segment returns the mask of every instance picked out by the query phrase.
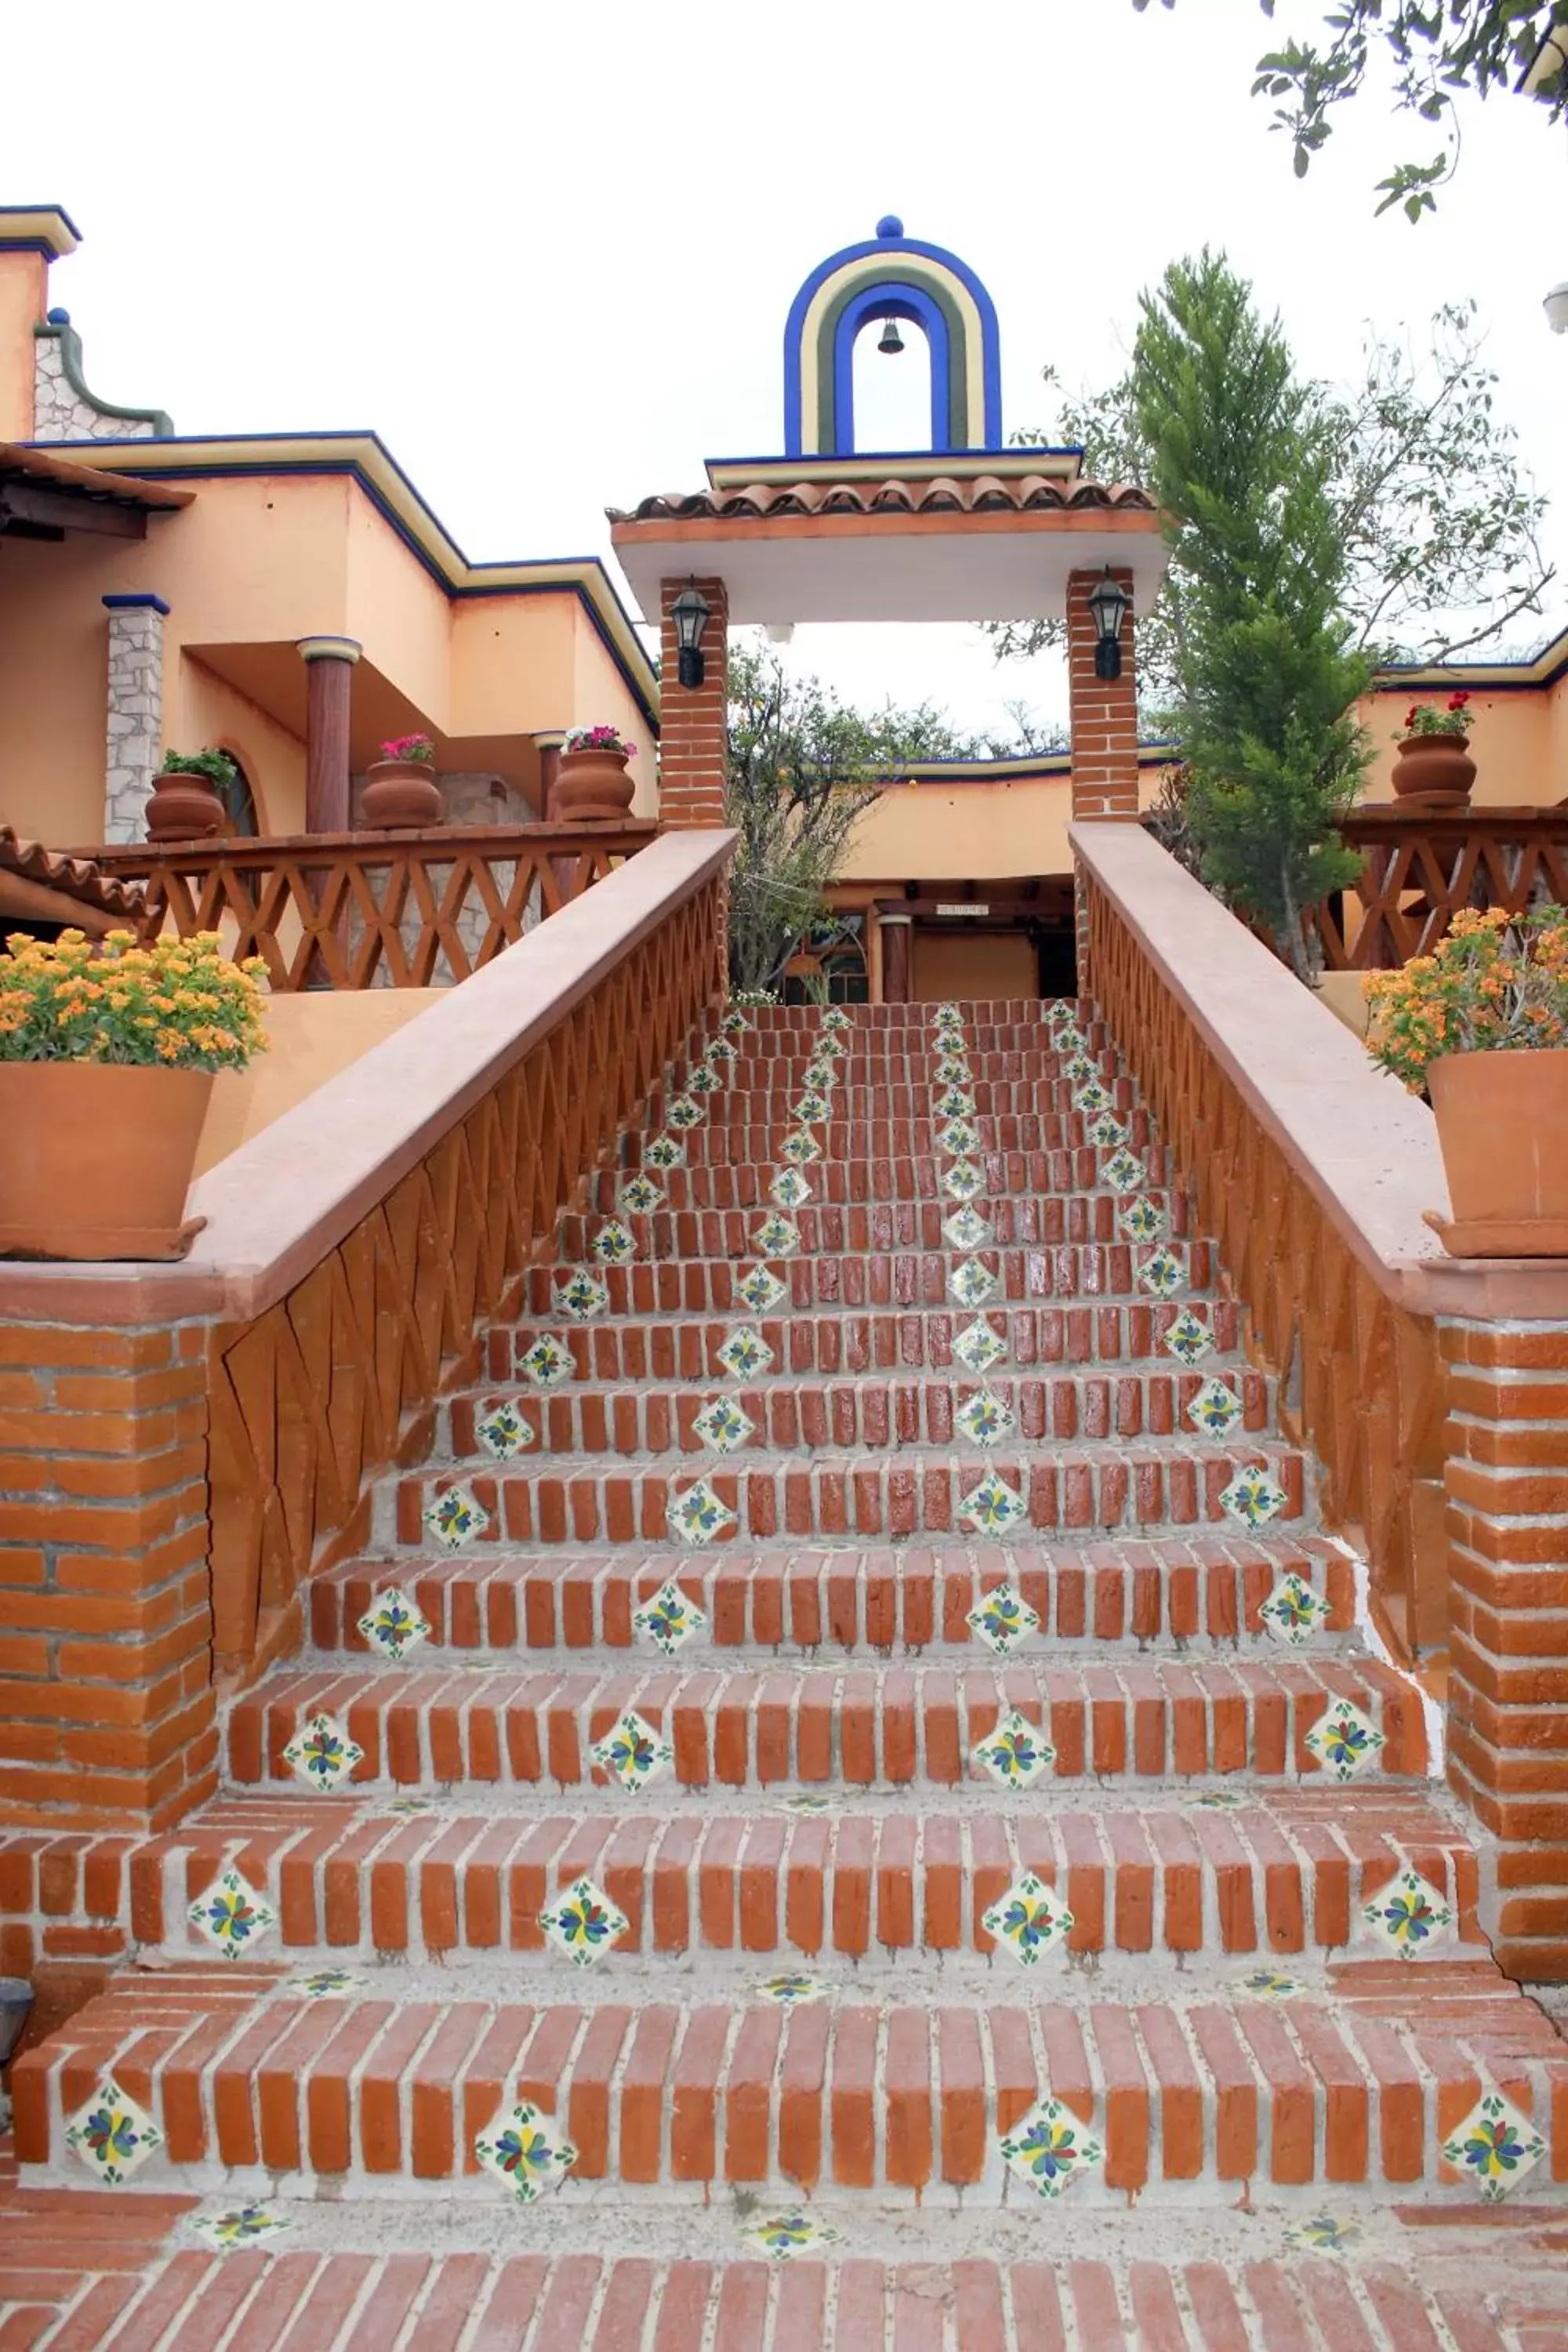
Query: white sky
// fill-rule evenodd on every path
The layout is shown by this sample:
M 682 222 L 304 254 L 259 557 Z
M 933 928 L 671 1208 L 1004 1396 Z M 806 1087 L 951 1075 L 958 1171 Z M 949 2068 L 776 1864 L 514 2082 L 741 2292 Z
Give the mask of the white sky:
M 1053 422 L 1037 373 L 1052 360 L 1071 385 L 1102 381 L 1121 364 L 1140 288 L 1205 240 L 1222 245 L 1284 319 L 1303 365 L 1331 376 L 1355 363 L 1362 321 L 1420 323 L 1443 299 L 1479 297 L 1508 415 L 1557 511 L 1551 537 L 1565 582 L 1542 628 L 1568 615 L 1568 341 L 1546 331 L 1540 299 L 1568 269 L 1568 141 L 1533 103 L 1507 96 L 1468 110 L 1462 174 L 1422 226 L 1373 216 L 1371 186 L 1394 160 L 1426 152 L 1425 130 L 1367 96 L 1352 108 L 1303 184 L 1249 84 L 1252 61 L 1275 38 L 1316 28 L 1328 0 L 1280 0 L 1273 31 L 1250 0 L 1188 0 L 1137 16 L 1128 0 L 994 0 L 985 11 L 874 0 L 639 0 L 573 5 L 271 0 L 267 7 L 163 0 L 141 20 L 105 0 L 79 0 L 68 35 L 47 9 L 7 26 L 5 78 L 16 93 L 0 140 L 0 202 L 62 202 L 85 236 L 52 284 L 83 337 L 88 382 L 103 398 L 169 408 L 181 433 L 374 427 L 468 553 L 478 560 L 608 552 L 603 509 L 658 489 L 699 487 L 705 457 L 768 454 L 782 443 L 782 326 L 796 286 L 816 262 L 896 210 L 911 234 L 955 249 L 987 282 L 1001 317 L 1005 426 Z M 1012 698 L 1059 716 L 1066 697 L 1055 664 L 996 666 L 973 629 L 801 629 L 794 656 L 862 699 L 939 698 L 967 725 L 997 720 Z M 861 351 L 861 377 L 889 405 L 860 419 L 862 446 L 888 446 L 924 400 L 919 339 L 901 361 Z

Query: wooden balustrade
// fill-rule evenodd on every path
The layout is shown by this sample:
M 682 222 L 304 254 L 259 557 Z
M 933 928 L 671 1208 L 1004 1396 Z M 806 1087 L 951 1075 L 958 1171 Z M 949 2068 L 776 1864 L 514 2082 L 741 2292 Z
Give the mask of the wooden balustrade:
M 1079 982 L 1104 1015 L 1195 1203 L 1197 1229 L 1216 1238 L 1225 1278 L 1248 1311 L 1248 1349 L 1279 1377 L 1283 1423 L 1316 1452 L 1324 1470 L 1323 1517 L 1369 1560 L 1380 1622 L 1405 1657 L 1443 1643 L 1448 1617 L 1444 1542 L 1443 1377 L 1426 1280 L 1444 1256 L 1420 1213 L 1447 1198 L 1430 1111 L 1372 1068 L 1356 1041 L 1242 925 L 1139 827 L 1084 824 L 1071 830 L 1086 905 L 1088 971 Z
M 1497 906 L 1516 913 L 1546 900 L 1568 905 L 1568 808 L 1476 807 L 1447 814 L 1415 813 L 1394 803 L 1363 807 L 1341 824 L 1345 845 L 1363 853 L 1365 863 L 1358 882 L 1319 907 L 1315 917 L 1327 970 L 1391 970 L 1432 949 L 1460 908 Z
M 144 887 L 143 940 L 171 928 L 182 936 L 217 930 L 229 954 L 265 960 L 273 989 L 421 987 L 462 982 L 654 839 L 651 823 L 613 826 L 449 826 L 402 833 L 361 833 L 140 845 L 85 851 L 106 875 Z

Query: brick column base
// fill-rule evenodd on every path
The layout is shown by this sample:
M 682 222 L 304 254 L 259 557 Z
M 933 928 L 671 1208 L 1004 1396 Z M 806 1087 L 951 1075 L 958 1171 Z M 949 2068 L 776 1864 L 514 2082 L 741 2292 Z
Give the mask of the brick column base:
M 701 576 L 694 583 L 711 609 L 701 644 L 705 675 L 702 686 L 689 689 L 679 685 L 679 651 L 671 608 L 689 582 L 682 577 L 661 583 L 662 624 L 660 683 L 659 823 L 661 830 L 721 827 L 724 824 L 728 612 L 726 586 L 721 578 Z

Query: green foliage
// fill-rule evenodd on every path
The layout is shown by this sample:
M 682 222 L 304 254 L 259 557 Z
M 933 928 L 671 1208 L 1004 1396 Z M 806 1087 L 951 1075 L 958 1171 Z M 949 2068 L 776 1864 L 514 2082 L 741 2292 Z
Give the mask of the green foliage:
M 1412 959 L 1398 971 L 1368 975 L 1363 992 L 1373 1013 L 1367 1049 L 1374 1061 L 1418 1095 L 1426 1087 L 1430 1063 L 1447 1054 L 1484 1051 L 1558 1050 L 1568 1041 L 1568 917 L 1558 904 L 1543 904 L 1519 917 L 1497 908 L 1460 909 L 1431 954 Z
M 1279 100 L 1272 124 L 1290 137 L 1295 173 L 1300 179 L 1331 133 L 1331 110 L 1358 97 L 1376 53 L 1384 52 L 1394 69 L 1395 107 L 1436 130 L 1443 144 L 1434 160 L 1399 163 L 1378 184 L 1380 213 L 1399 205 L 1413 223 L 1436 207 L 1436 191 L 1451 177 L 1458 161 L 1459 131 L 1454 99 L 1466 91 L 1484 98 L 1494 89 L 1514 87 L 1556 31 L 1568 49 L 1568 0 L 1337 0 L 1321 17 L 1329 39 L 1323 45 L 1291 38 L 1258 59 L 1252 93 Z M 1568 85 L 1560 68 L 1540 93 L 1558 119 L 1568 110 Z M 1264 16 L 1275 18 L 1277 0 L 1258 0 Z M 1142 14 L 1150 0 L 1133 0 L 1134 8 Z
M 160 938 L 142 949 L 130 931 L 111 931 L 100 944 L 90 943 L 79 929 L 67 929 L 52 942 L 39 942 L 22 933 L 11 934 L 0 961 L 0 1062 L 77 1061 L 200 1069 L 242 1068 L 268 1045 L 258 985 L 267 967 L 259 958 L 237 965 L 223 957 L 217 933 Z
M 195 754 L 184 755 L 170 751 L 163 755 L 163 772 L 198 775 L 206 779 L 219 793 L 236 778 L 237 771 L 235 761 L 219 750 L 209 747 Z

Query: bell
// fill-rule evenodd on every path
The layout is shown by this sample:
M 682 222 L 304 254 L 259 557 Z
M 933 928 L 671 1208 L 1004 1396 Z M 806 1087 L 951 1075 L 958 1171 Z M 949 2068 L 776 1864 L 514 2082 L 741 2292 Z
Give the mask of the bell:
M 885 320 L 881 337 L 877 348 L 880 353 L 890 354 L 901 353 L 905 347 L 900 333 L 896 316 L 889 315 Z

